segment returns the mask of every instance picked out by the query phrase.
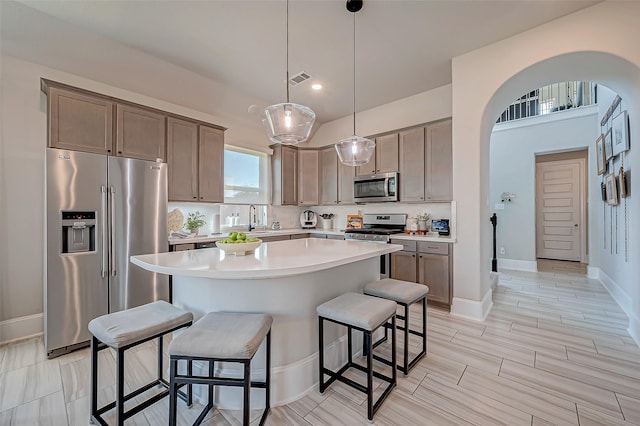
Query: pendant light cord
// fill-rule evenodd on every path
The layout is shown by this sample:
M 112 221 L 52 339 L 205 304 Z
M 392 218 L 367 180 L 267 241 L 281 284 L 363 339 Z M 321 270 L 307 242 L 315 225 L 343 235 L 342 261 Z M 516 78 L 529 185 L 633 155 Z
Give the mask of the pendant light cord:
M 289 19 L 289 0 L 287 0 L 286 3 L 286 82 L 285 80 L 286 88 L 286 102 L 289 103 L 289 23 L 288 25 Z
M 357 13 L 353 12 L 353 134 L 356 135 L 356 123 L 355 119 L 356 111 L 356 14 Z

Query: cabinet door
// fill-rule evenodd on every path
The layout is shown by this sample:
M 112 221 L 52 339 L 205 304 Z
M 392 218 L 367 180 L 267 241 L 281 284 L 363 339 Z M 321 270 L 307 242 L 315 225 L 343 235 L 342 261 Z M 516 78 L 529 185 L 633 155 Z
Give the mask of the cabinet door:
M 224 131 L 222 130 L 200 125 L 199 127 L 198 172 L 198 194 L 200 201 L 221 203 L 224 202 Z
M 112 154 L 113 140 L 112 126 L 113 120 L 113 103 L 103 99 L 56 88 L 48 88 L 49 126 L 49 147 L 103 154 Z
M 126 157 L 154 161 L 159 158 L 165 161 L 166 159 L 165 153 L 166 139 L 165 125 L 166 115 L 149 110 L 128 105 L 120 104 L 116 104 L 116 155 Z
M 418 282 L 425 284 L 429 287 L 429 292 L 427 296 L 428 301 L 433 301 L 450 305 L 450 283 L 449 256 L 426 254 L 419 254 Z
M 290 235 L 278 235 L 274 236 L 261 236 L 260 239 L 264 242 L 270 242 L 279 241 L 290 240 Z
M 338 203 L 338 156 L 333 146 L 331 147 L 320 151 L 321 155 L 321 205 L 332 205 Z
M 351 166 L 347 166 L 343 164 L 338 162 L 338 204 L 354 204 L 353 197 L 354 186 L 353 183 L 353 178 L 355 177 L 356 167 Z
M 398 252 L 391 253 L 390 264 L 390 278 L 411 282 L 417 282 L 417 257 L 416 252 L 400 251 Z
M 198 193 L 197 183 L 198 171 L 198 124 L 169 117 L 167 122 L 168 184 L 168 197 L 169 201 L 197 201 Z
M 427 200 L 432 201 L 452 201 L 452 120 L 431 125 L 426 128 L 426 158 L 425 163 L 426 167 L 425 194 Z
M 414 202 L 424 201 L 425 197 L 425 172 L 424 168 L 425 164 L 425 137 L 424 128 L 417 128 L 399 133 L 399 174 L 400 187 L 399 200 L 402 202 Z
M 376 173 L 397 172 L 399 165 L 398 134 L 393 134 L 384 136 L 375 139 L 376 147 L 375 153 L 376 159 Z
M 363 165 L 355 167 L 356 171 L 356 176 L 370 175 L 376 173 L 376 166 L 377 146 L 373 152 L 369 162 Z
M 319 173 L 319 155 L 317 150 L 299 150 L 298 152 L 299 186 L 299 194 L 298 199 L 299 205 L 319 205 L 319 184 L 320 180 Z
M 282 205 L 297 205 L 298 203 L 297 193 L 298 177 L 298 151 L 294 148 L 283 146 L 282 149 Z

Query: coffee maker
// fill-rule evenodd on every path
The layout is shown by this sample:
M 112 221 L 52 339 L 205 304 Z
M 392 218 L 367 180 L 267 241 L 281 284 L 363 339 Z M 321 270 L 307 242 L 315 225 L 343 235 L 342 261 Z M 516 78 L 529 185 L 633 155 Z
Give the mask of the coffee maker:
M 303 229 L 311 229 L 316 227 L 317 219 L 316 213 L 310 210 L 306 210 L 300 214 L 300 222 Z

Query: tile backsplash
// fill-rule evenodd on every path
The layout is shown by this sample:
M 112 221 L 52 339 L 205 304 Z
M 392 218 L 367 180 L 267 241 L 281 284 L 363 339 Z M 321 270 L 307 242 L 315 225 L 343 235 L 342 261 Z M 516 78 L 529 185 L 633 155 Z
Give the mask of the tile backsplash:
M 450 218 L 451 233 L 454 238 L 456 233 L 455 218 L 455 202 L 449 203 L 432 203 L 416 204 L 394 203 L 373 203 L 361 205 L 319 206 L 312 207 L 304 206 L 258 206 L 258 223 L 269 228 L 274 221 L 279 221 L 282 229 L 300 228 L 299 216 L 305 210 L 312 210 L 318 214 L 327 213 L 334 213 L 334 229 L 345 229 L 347 215 L 352 214 L 377 213 L 406 213 L 409 217 L 415 216 L 419 213 L 429 213 L 432 218 Z M 198 211 L 205 216 L 206 224 L 202 233 L 223 232 L 231 226 L 239 226 L 244 227 L 248 226 L 249 212 L 249 205 L 212 204 L 206 203 L 181 203 L 169 202 L 168 211 L 179 208 L 185 217 L 191 212 Z M 239 219 L 237 224 L 231 225 L 228 218 L 237 215 Z

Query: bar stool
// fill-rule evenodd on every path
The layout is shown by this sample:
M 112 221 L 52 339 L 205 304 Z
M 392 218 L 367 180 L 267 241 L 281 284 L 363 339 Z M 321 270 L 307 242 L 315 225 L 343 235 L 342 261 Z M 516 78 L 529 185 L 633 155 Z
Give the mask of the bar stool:
M 403 364 L 396 367 L 406 376 L 413 367 L 426 355 L 427 347 L 427 337 L 426 333 L 427 321 L 427 294 L 429 290 L 426 285 L 393 279 L 387 278 L 365 285 L 363 292 L 367 295 L 373 296 L 394 301 L 399 305 L 404 307 L 404 315 L 397 315 L 397 318 L 404 321 L 404 327 L 397 326 L 397 329 L 404 332 Z M 410 329 L 409 312 L 409 306 L 420 301 L 423 301 L 422 332 Z M 422 350 L 409 362 L 408 346 L 410 333 L 422 337 Z M 387 329 L 393 327 L 387 322 L 385 325 L 385 336 L 373 344 L 374 348 L 387 341 Z M 373 358 L 388 365 L 395 365 L 388 360 L 375 354 Z
M 396 341 L 395 323 L 396 319 L 396 303 L 391 301 L 355 293 L 346 293 L 316 307 L 319 319 L 319 389 L 321 393 L 336 380 L 344 383 L 366 394 L 367 398 L 367 417 L 370 423 L 382 403 L 396 385 L 397 381 L 396 369 L 392 368 L 392 376 L 388 377 L 374 370 L 372 354 L 372 334 L 391 319 L 392 327 L 392 340 L 393 348 L 392 355 L 393 365 L 396 361 L 395 345 Z M 323 326 L 325 320 L 348 327 L 348 362 L 336 372 L 324 367 L 324 355 Z M 365 352 L 367 360 L 365 368 L 352 360 L 352 329 L 363 332 Z M 366 387 L 344 376 L 344 373 L 351 367 L 367 373 L 367 382 Z M 374 403 L 373 398 L 373 376 L 388 383 L 387 387 Z M 324 378 L 325 374 L 331 377 L 325 382 Z
M 162 377 L 163 345 L 163 336 L 178 329 L 190 326 L 193 320 L 192 313 L 178 308 L 164 301 L 157 301 L 142 306 L 101 316 L 90 321 L 88 328 L 92 334 L 91 347 L 91 395 L 90 422 L 102 425 L 108 425 L 102 416 L 106 411 L 116 408 L 116 425 L 122 426 L 125 420 L 153 404 L 169 394 L 169 383 Z M 157 379 L 126 395 L 124 393 L 124 366 L 125 351 L 150 340 L 158 337 L 158 354 Z M 98 409 L 97 395 L 98 391 L 98 355 L 100 351 L 109 347 L 116 351 L 116 400 Z M 161 385 L 167 389 L 143 402 L 125 411 L 124 402 L 152 388 L 157 385 Z M 191 389 L 187 388 L 189 393 L 181 395 L 188 405 L 191 405 Z
M 182 384 L 200 384 L 208 386 L 208 402 L 193 425 L 199 425 L 213 406 L 213 396 L 214 386 L 231 386 L 243 388 L 243 425 L 248 426 L 250 421 L 250 391 L 252 387 L 265 389 L 265 407 L 259 424 L 263 425 L 270 411 L 270 369 L 272 316 L 265 314 L 211 312 L 205 315 L 186 331 L 172 340 L 169 346 L 170 364 L 170 400 L 169 425 L 175 426 L 177 417 L 177 388 Z M 264 381 L 251 381 L 251 360 L 266 336 L 266 376 Z M 243 375 L 241 379 L 216 377 L 214 373 L 215 362 L 228 362 L 243 364 Z M 196 376 L 189 370 L 185 376 L 178 373 L 178 360 L 208 362 L 208 376 Z

